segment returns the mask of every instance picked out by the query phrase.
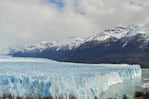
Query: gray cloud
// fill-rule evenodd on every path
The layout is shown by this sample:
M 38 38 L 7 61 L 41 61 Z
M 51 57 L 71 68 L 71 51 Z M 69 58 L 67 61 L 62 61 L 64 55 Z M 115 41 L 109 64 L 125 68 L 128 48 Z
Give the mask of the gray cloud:
M 23 46 L 27 45 L 44 40 L 61 40 L 71 36 L 88 37 L 97 33 L 106 28 L 112 27 L 120 25 L 124 26 L 132 24 L 141 25 L 148 23 L 149 19 L 149 14 L 146 12 L 149 8 L 149 1 L 147 0 L 63 0 L 64 6 L 60 8 L 54 4 L 49 2 L 47 1 L 49 0 L 0 0 L 0 42 L 1 48 L 4 48 L 10 46 L 14 46 L 18 45 Z

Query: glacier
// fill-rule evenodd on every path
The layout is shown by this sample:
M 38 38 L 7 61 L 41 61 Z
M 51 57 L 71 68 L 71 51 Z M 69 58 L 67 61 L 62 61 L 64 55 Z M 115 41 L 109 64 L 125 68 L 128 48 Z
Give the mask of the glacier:
M 14 58 L 8 57 L 10 58 L 4 58 L 0 59 L 0 97 L 6 97 L 10 95 L 16 98 L 17 96 L 25 98 L 27 97 L 31 97 L 34 99 L 42 98 L 47 97 L 52 97 L 49 99 L 96 99 L 100 98 L 101 93 L 106 92 L 107 89 L 111 86 L 115 84 L 120 83 L 126 80 L 130 80 L 135 78 L 137 77 L 141 77 L 141 70 L 140 65 L 117 64 L 86 64 L 72 63 L 58 62 L 46 59 L 23 58 Z

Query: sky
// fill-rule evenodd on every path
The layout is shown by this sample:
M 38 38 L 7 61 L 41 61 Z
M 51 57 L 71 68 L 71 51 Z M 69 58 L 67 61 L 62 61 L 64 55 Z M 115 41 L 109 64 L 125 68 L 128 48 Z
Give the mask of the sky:
M 18 47 L 30 45 L 45 40 L 52 41 L 59 40 L 57 41 L 63 40 L 69 37 L 75 37 L 86 38 L 101 32 L 103 29 L 119 26 L 125 26 L 133 24 L 138 25 L 143 25 L 149 23 L 149 15 L 148 11 L 149 7 L 149 0 L 0 0 L 0 51 L 7 49 L 9 47 Z

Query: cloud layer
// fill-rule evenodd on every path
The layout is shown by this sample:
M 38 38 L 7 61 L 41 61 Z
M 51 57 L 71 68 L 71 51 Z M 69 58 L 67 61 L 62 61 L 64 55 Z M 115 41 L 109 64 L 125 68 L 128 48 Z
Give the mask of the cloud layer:
M 23 46 L 26 45 L 44 40 L 61 40 L 67 38 L 71 36 L 86 37 L 96 34 L 94 33 L 98 33 L 106 28 L 112 27 L 119 26 L 119 25 L 124 26 L 132 24 L 141 25 L 145 24 L 149 22 L 149 15 L 147 11 L 148 11 L 149 7 L 149 0 L 0 0 L 0 42 L 1 48 L 17 45 Z

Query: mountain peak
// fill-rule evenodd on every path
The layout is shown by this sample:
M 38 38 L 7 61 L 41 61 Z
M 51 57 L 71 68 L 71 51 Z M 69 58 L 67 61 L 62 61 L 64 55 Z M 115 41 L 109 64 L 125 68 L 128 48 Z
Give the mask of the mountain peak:
M 110 38 L 112 37 L 118 39 L 122 38 L 124 36 L 128 33 L 128 28 L 120 27 L 116 27 L 108 29 L 107 29 L 99 33 L 94 36 L 90 37 L 87 41 L 93 41 L 91 40 L 97 41 L 101 41 L 99 42 L 105 41 Z
M 149 28 L 146 26 L 141 27 L 134 25 L 130 25 L 126 27 L 116 27 L 107 29 L 91 37 L 87 39 L 87 43 L 89 41 L 94 41 L 103 42 L 111 38 L 116 38 L 113 40 L 118 40 L 124 37 L 130 37 L 134 36 L 138 34 L 140 34 L 144 35 L 145 38 L 146 36 L 146 40 L 149 41 L 148 37 L 149 39 Z

